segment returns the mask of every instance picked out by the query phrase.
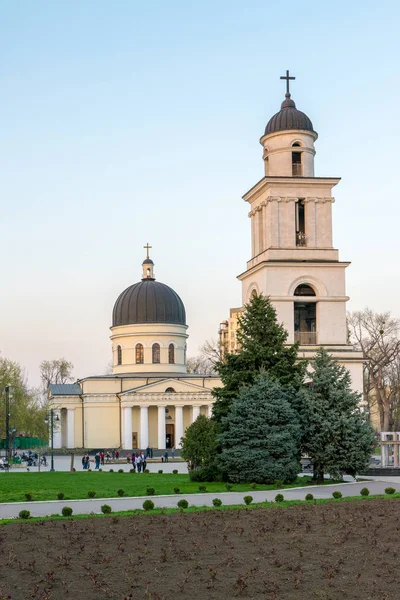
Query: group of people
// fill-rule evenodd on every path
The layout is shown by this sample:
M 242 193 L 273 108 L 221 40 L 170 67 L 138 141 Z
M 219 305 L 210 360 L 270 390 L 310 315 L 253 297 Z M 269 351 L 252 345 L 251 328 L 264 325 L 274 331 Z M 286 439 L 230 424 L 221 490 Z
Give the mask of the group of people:
M 141 453 L 137 452 L 136 454 L 132 454 L 131 458 L 132 468 L 138 473 L 145 472 L 147 464 L 147 458 L 149 458 L 149 456 L 145 455 L 143 451 Z

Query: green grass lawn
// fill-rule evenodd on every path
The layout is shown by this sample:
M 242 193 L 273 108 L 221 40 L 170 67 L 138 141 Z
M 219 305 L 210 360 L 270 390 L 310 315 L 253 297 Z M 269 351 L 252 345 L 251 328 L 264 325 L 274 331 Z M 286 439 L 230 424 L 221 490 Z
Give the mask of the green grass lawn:
M 199 483 L 190 481 L 188 474 L 160 474 L 150 473 L 138 474 L 110 472 L 76 472 L 72 474 L 68 472 L 45 473 L 4 473 L 0 475 L 0 502 L 10 502 L 25 501 L 25 493 L 31 492 L 34 500 L 57 500 L 57 494 L 60 492 L 64 493 L 64 500 L 88 498 L 88 491 L 92 490 L 96 492 L 96 498 L 105 498 L 118 497 L 118 490 L 123 489 L 126 496 L 142 496 L 147 495 L 147 487 L 155 488 L 155 495 L 165 495 L 174 494 L 174 487 L 180 488 L 181 495 L 199 493 L 199 485 L 206 485 L 207 492 L 217 493 L 226 492 L 225 484 L 221 482 Z M 311 477 L 301 477 L 291 484 L 282 486 L 282 488 L 305 486 L 311 481 Z M 245 484 L 234 484 L 231 491 L 245 492 L 252 491 L 251 485 Z M 267 490 L 276 489 L 274 485 L 257 485 L 256 490 Z

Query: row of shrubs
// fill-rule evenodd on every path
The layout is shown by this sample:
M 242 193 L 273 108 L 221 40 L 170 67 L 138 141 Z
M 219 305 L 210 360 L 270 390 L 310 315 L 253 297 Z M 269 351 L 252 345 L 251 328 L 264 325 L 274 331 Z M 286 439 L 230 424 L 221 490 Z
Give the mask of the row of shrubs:
M 156 493 L 154 487 L 147 487 L 146 492 L 147 495 L 155 495 Z M 367 488 L 362 488 L 360 494 L 365 497 L 369 496 L 370 492 Z M 333 498 L 338 499 L 342 498 L 342 494 L 339 490 L 332 493 Z M 396 490 L 391 487 L 385 488 L 385 494 L 394 494 Z M 96 491 L 92 490 L 88 490 L 88 498 L 96 498 Z M 30 492 L 25 494 L 25 498 L 28 502 L 33 500 L 33 496 Z M 282 494 L 277 494 L 275 501 L 279 502 L 283 501 L 284 498 Z M 207 487 L 201 484 L 198 488 L 200 492 L 207 492 Z M 118 489 L 117 493 L 119 497 L 125 496 L 125 491 L 122 489 Z M 309 501 L 314 499 L 313 495 L 310 493 L 305 496 L 305 500 Z M 63 500 L 65 496 L 64 493 L 60 492 L 57 495 L 58 500 Z M 174 494 L 180 494 L 180 488 L 174 486 Z M 226 488 L 229 492 L 232 488 L 232 484 L 226 484 Z M 252 489 L 255 489 L 255 484 L 251 484 Z M 244 498 L 248 498 L 251 496 L 247 496 Z
M 115 472 L 112 468 L 104 472 L 102 468 L 99 468 L 97 471 L 95 468 L 95 471 L 102 472 L 115 473 L 113 472 L 122 473 L 128 472 L 121 468 L 116 471 Z M 180 472 L 176 469 L 174 469 L 171 474 L 177 475 Z M 132 468 L 129 471 L 129 473 L 137 473 L 136 469 Z M 158 474 L 162 474 L 164 473 L 162 469 L 161 469 L 157 471 Z M 145 469 L 143 473 L 150 473 L 149 469 Z M 93 469 L 89 468 L 88 470 L 87 468 L 87 472 L 93 472 Z M 73 470 L 76 471 L 76 469 Z
M 145 511 L 153 510 L 155 506 L 153 501 L 148 499 L 144 501 L 142 506 Z M 63 507 L 61 512 L 63 517 L 70 517 L 73 513 L 73 509 L 69 507 Z M 185 498 L 178 501 L 177 506 L 182 510 L 188 508 L 189 503 Z M 19 518 L 24 519 L 30 519 L 30 511 L 26 510 L 22 510 L 19 514 Z M 103 514 L 109 514 L 113 511 L 110 506 L 105 504 L 100 507 Z M 250 505 L 253 501 L 253 497 L 249 495 L 243 497 L 243 499 L 246 505 Z M 222 500 L 218 498 L 214 498 L 212 501 L 214 507 L 218 507 L 222 506 Z M 339 491 L 334 491 L 331 496 L 335 499 L 341 499 L 343 494 Z M 284 501 L 284 495 L 279 493 L 275 497 L 275 502 L 280 503 Z M 363 488 L 360 492 L 361 496 L 365 497 L 369 496 L 370 492 L 367 488 Z M 393 488 L 389 487 L 385 489 L 385 494 L 392 495 L 397 491 Z M 314 500 L 313 494 L 309 493 L 305 497 L 306 502 Z M 147 488 L 148 495 L 154 495 L 154 488 Z M 118 495 L 123 497 L 124 491 L 122 490 L 118 490 Z M 93 494 L 90 498 L 95 496 L 95 492 L 88 492 Z M 149 492 L 149 490 L 153 490 L 153 492 Z

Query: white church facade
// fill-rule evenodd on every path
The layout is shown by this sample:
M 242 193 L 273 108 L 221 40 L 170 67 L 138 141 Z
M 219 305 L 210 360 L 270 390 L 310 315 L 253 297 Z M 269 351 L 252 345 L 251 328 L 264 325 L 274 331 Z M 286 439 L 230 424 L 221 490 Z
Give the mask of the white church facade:
M 296 108 L 289 92 L 289 76 L 287 71 L 287 92 L 280 111 L 271 118 L 260 141 L 263 148 L 264 176 L 243 197 L 250 206 L 252 253 L 246 270 L 238 277 L 242 284 L 242 304 L 248 303 L 253 293 L 261 293 L 270 297 L 280 320 L 288 332 L 288 344 L 299 342 L 299 358 L 311 359 L 318 347 L 323 346 L 350 371 L 354 390 L 363 392 L 363 358 L 347 341 L 345 272 L 350 263 L 340 261 L 338 251 L 333 247 L 332 230 L 333 189 L 339 182 L 338 178 L 314 176 L 315 142 L 318 136 L 309 118 Z M 50 385 L 50 398 L 61 425 L 55 433 L 54 447 L 143 449 L 148 446 L 161 449 L 179 447 L 184 431 L 200 414 L 211 415 L 213 399 L 212 389 L 221 385 L 219 377 L 187 374 L 186 361 L 187 326 L 185 308 L 179 295 L 168 286 L 157 281 L 147 245 L 147 255 L 142 265 L 142 279 L 122 292 L 115 303 L 112 319 L 111 335 L 113 366 L 111 375 L 83 378 L 74 384 Z M 232 309 L 224 334 L 226 341 L 236 335 L 238 309 Z

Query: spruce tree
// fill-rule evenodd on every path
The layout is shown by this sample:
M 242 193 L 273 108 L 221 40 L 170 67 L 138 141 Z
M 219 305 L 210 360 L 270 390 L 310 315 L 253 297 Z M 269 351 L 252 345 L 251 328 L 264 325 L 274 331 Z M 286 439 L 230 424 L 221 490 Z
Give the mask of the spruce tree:
M 342 470 L 354 475 L 367 466 L 372 446 L 374 442 L 374 432 L 372 427 L 358 407 L 361 395 L 351 389 L 351 379 L 349 371 L 329 355 L 325 349 L 320 348 L 311 364 L 310 383 L 309 387 L 304 391 L 302 408 L 300 412 L 302 421 L 303 437 L 302 450 L 312 459 L 314 466 L 314 472 L 320 482 L 324 479 L 324 472 L 339 477 Z
M 276 479 L 289 482 L 295 480 L 300 468 L 300 450 L 301 432 L 298 414 L 293 407 L 295 395 L 299 393 L 291 386 L 284 386 L 263 371 L 256 379 L 254 384 L 241 389 L 238 396 L 233 402 L 228 415 L 224 420 L 225 431 L 219 436 L 221 453 L 217 458 L 217 464 L 226 478 L 233 482 L 273 483 Z
M 239 319 L 239 327 L 237 337 L 240 347 L 239 353 L 233 354 L 227 354 L 224 360 L 217 363 L 216 368 L 222 380 L 223 387 L 213 389 L 215 400 L 213 407 L 213 417 L 219 424 L 228 413 L 233 400 L 238 394 L 241 387 L 252 385 L 262 369 L 275 379 L 284 385 L 293 385 L 297 388 L 301 384 L 305 368 L 304 363 L 297 362 L 297 354 L 298 344 L 286 346 L 288 334 L 283 325 L 278 323 L 276 312 L 269 299 L 261 294 L 254 295 L 245 307 L 244 313 Z

